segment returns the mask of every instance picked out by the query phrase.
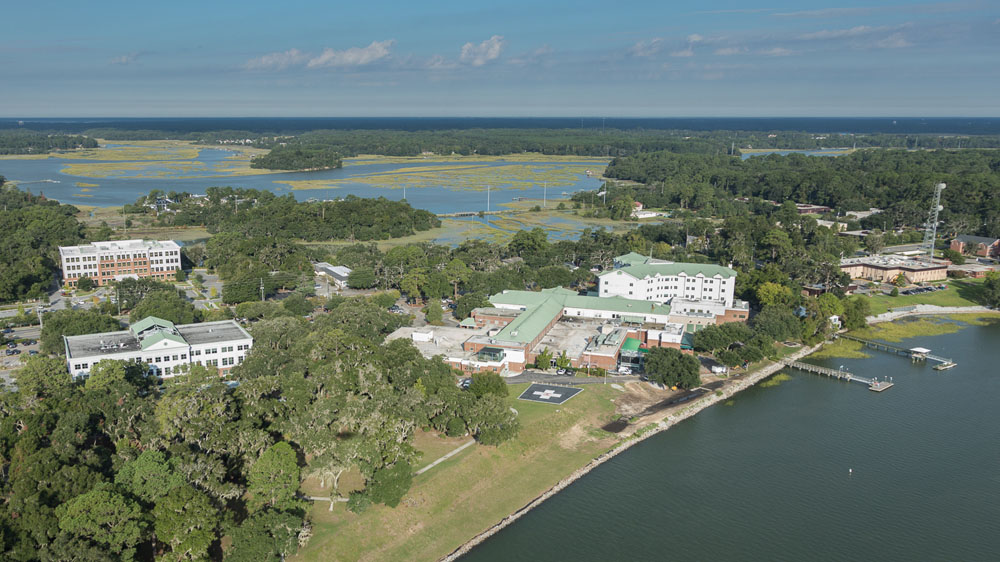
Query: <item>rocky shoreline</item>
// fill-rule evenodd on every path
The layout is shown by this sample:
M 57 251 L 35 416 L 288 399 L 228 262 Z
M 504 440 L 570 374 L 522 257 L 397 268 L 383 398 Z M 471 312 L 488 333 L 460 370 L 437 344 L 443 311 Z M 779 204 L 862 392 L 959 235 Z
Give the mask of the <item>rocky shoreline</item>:
M 442 562 L 454 561 L 486 540 L 600 465 L 640 442 L 670 428 L 679 422 L 688 419 L 704 409 L 726 400 L 738 393 L 751 387 L 784 368 L 783 363 L 772 363 L 731 382 L 715 393 L 709 393 L 687 404 L 681 409 L 666 415 L 663 419 L 650 421 L 622 440 L 612 449 L 600 455 L 553 486 L 524 506 L 473 538 L 443 558 Z M 810 347 L 804 347 L 786 358 L 798 360 L 820 349 L 823 343 Z

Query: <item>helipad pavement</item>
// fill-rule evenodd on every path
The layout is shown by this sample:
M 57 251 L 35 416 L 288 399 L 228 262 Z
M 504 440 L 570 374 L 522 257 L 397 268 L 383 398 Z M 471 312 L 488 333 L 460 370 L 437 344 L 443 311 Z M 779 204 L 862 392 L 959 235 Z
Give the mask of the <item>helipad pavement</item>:
M 523 400 L 554 404 L 560 404 L 564 403 L 584 389 L 578 388 L 533 383 L 517 398 Z

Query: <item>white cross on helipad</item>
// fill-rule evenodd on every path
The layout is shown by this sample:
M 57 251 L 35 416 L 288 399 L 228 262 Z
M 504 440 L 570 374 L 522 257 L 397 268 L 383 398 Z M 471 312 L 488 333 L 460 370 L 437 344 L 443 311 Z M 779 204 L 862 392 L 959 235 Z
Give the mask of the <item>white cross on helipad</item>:
M 533 394 L 544 400 L 548 400 L 551 398 L 560 398 L 563 394 L 556 394 L 553 390 L 549 389 L 542 392 L 537 391 L 533 392 Z

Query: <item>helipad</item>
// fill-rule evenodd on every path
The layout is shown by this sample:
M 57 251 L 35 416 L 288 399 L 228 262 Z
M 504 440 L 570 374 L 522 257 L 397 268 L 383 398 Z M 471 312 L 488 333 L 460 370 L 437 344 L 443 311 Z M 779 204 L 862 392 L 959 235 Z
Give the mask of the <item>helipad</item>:
M 555 404 L 562 404 L 583 390 L 582 388 L 567 387 L 534 383 L 529 386 L 517 399 L 523 400 Z

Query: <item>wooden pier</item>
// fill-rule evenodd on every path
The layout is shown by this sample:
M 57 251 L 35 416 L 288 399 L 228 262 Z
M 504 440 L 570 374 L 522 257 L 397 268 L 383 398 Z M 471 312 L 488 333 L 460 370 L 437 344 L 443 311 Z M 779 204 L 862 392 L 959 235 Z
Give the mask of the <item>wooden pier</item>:
M 783 362 L 786 366 L 811 373 L 818 374 L 835 378 L 849 382 L 857 382 L 868 385 L 870 391 L 881 392 L 893 386 L 894 383 L 886 381 L 880 381 L 873 379 L 856 375 L 844 370 L 832 369 L 807 363 L 790 360 L 784 360 Z
M 941 363 L 934 369 L 941 370 L 953 367 L 957 364 L 950 359 L 938 356 L 933 354 L 928 350 L 921 348 L 907 349 L 877 341 L 864 339 L 848 334 L 839 334 L 835 337 L 840 337 L 849 340 L 861 343 L 867 347 L 909 357 L 913 361 L 929 360 Z

